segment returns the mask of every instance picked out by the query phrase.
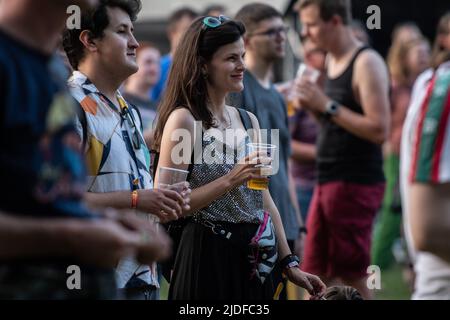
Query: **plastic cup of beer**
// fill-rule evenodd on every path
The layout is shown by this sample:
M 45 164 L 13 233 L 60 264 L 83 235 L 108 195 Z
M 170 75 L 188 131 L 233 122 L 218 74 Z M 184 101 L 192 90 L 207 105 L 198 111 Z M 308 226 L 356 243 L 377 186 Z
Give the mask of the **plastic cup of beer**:
M 277 91 L 279 91 L 285 99 L 286 103 L 288 117 L 294 116 L 296 111 L 295 108 L 295 84 L 294 80 L 292 80 L 276 85 Z
M 159 170 L 159 174 L 158 187 L 160 189 L 171 189 L 180 184 L 186 181 L 189 172 L 185 170 L 178 169 L 165 167 L 161 167 Z
M 295 111 L 299 108 L 298 100 L 299 94 L 297 90 L 297 85 L 304 79 L 312 83 L 316 83 L 320 75 L 320 71 L 317 70 L 303 63 L 302 62 L 299 66 L 295 80 L 292 83 L 287 99 L 287 111 L 288 117 L 295 115 Z
M 303 63 L 302 62 L 299 66 L 296 77 L 296 81 L 300 81 L 304 79 L 312 83 L 316 83 L 320 75 L 320 71 L 309 66 Z
M 287 113 L 288 117 L 293 117 L 296 113 L 296 111 L 298 107 L 298 103 L 297 98 L 298 100 L 298 95 L 296 91 L 294 84 L 293 86 L 290 93 L 287 98 L 286 105 L 287 109 Z
M 269 158 L 272 162 L 274 159 L 274 155 L 276 150 L 276 146 L 271 144 L 255 143 L 247 143 L 249 154 L 258 154 L 257 158 Z M 269 182 L 267 178 L 255 178 L 257 179 L 252 179 L 247 182 L 247 188 L 254 190 L 267 190 Z M 260 175 L 264 177 L 269 177 L 273 172 L 271 164 L 266 164 L 262 163 L 255 166 L 255 167 L 260 168 Z M 250 159 L 251 162 L 257 159 Z

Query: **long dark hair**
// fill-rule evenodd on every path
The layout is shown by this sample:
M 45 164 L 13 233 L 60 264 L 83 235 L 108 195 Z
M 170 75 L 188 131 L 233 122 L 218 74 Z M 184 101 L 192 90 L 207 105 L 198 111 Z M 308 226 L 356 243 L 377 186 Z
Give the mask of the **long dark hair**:
M 202 72 L 202 68 L 211 60 L 214 54 L 220 47 L 237 41 L 242 37 L 245 32 L 245 28 L 243 24 L 239 22 L 231 20 L 226 21 L 216 28 L 207 27 L 202 23 L 205 17 L 201 17 L 194 21 L 181 40 L 174 54 L 171 68 L 169 74 L 166 90 L 158 109 L 159 114 L 157 124 L 154 133 L 155 136 L 153 148 L 159 150 L 162 136 L 165 125 L 171 113 L 177 108 L 182 107 L 188 108 L 197 121 L 202 121 L 203 126 L 208 129 L 214 126 L 213 116 L 207 107 L 209 99 L 207 89 L 207 80 Z

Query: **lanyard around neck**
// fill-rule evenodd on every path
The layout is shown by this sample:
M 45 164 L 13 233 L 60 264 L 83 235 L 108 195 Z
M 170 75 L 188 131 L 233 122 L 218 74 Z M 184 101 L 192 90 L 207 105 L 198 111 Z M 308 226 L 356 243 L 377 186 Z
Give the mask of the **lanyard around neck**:
M 126 127 L 124 134 L 123 132 L 124 137 L 130 144 L 134 150 L 139 150 L 142 145 L 141 137 L 133 115 L 127 103 L 120 94 L 116 93 L 116 98 L 119 103 L 120 111 L 119 111 L 114 103 L 107 97 L 103 94 L 99 92 L 99 93 L 108 103 L 111 109 L 112 109 L 119 114 L 123 121 L 128 122 L 130 128 Z M 132 151 L 131 156 L 136 165 L 136 169 L 138 172 L 138 178 L 133 179 L 133 189 L 137 189 L 140 183 L 143 189 L 142 180 L 143 178 L 139 172 L 139 164 L 136 157 L 136 154 Z

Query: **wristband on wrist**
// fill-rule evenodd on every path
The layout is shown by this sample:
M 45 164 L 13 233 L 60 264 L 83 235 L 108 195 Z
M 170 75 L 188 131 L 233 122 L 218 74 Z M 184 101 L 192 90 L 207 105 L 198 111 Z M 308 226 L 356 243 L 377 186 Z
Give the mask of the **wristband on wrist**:
M 133 192 L 132 190 L 131 197 L 131 208 L 133 209 L 137 209 L 138 201 L 138 192 L 139 191 L 135 190 Z
M 289 269 L 300 266 L 299 265 L 300 260 L 297 255 L 291 254 L 289 254 L 281 260 L 280 261 L 281 270 L 286 271 Z
M 303 226 L 299 228 L 299 233 L 301 234 L 302 233 L 307 234 L 307 228 L 304 226 Z

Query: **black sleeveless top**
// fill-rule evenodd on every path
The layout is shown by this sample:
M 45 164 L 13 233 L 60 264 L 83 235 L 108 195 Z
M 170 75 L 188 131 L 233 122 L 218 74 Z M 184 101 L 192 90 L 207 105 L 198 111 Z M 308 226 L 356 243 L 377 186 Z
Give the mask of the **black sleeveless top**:
M 334 181 L 342 181 L 365 184 L 372 184 L 385 181 L 382 166 L 383 160 L 382 155 L 381 146 L 360 138 L 342 128 L 330 120 L 324 120 L 322 124 L 322 129 L 318 138 L 318 177 L 319 183 L 324 183 Z M 327 76 L 325 84 L 325 93 L 333 100 L 355 112 L 360 114 L 364 114 L 362 107 L 356 100 L 354 96 L 352 86 L 353 70 L 355 62 L 360 53 L 369 47 L 361 47 L 355 54 L 345 71 L 335 79 L 331 79 Z

